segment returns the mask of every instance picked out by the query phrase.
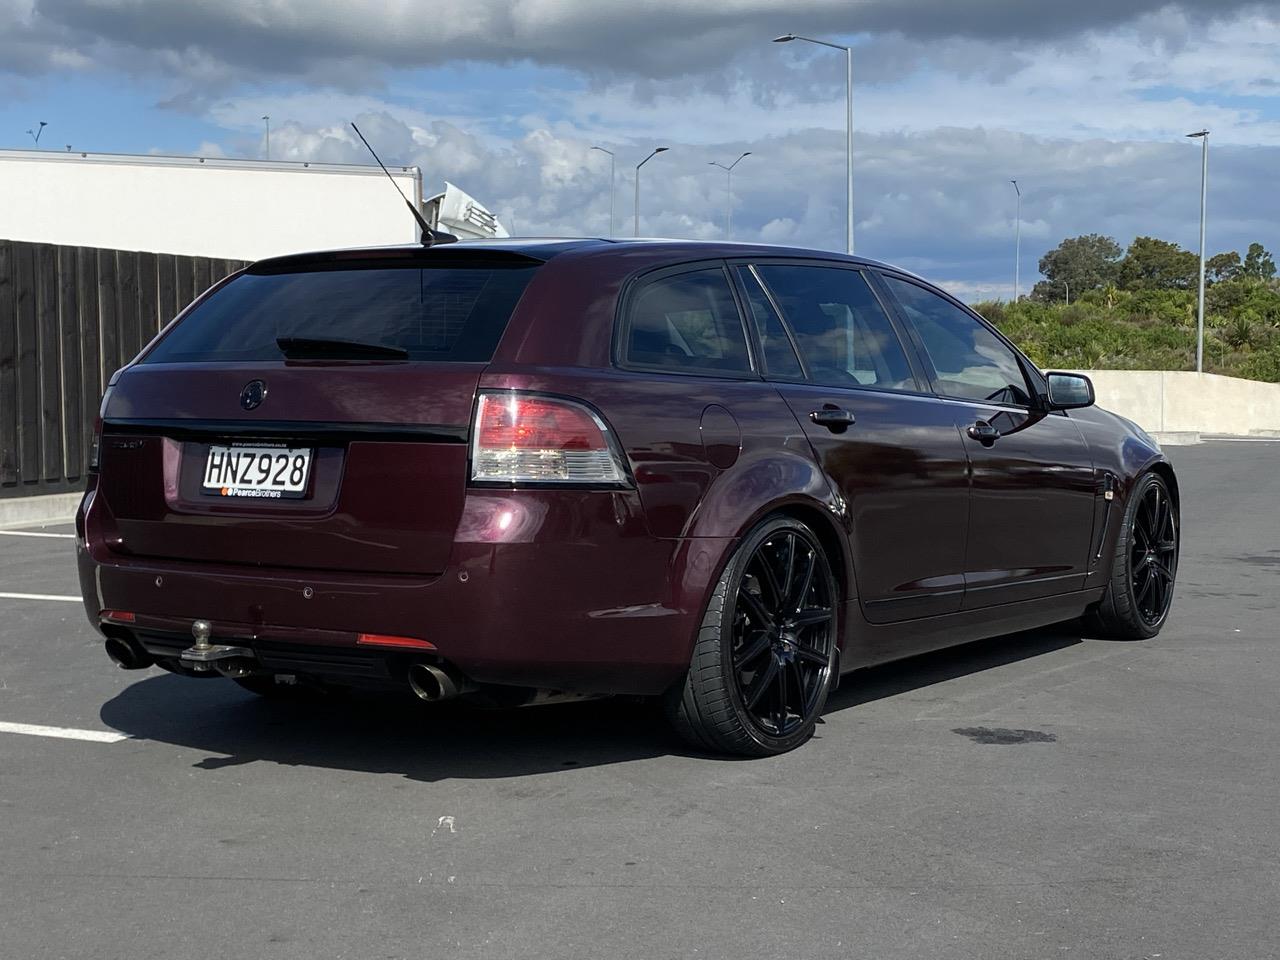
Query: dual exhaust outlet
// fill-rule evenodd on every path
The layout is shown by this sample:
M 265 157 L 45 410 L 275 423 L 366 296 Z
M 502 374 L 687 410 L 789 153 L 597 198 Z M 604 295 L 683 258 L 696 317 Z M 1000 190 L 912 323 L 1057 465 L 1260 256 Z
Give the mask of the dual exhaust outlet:
M 406 678 L 411 691 L 422 700 L 432 702 L 450 699 L 477 689 L 475 684 L 452 668 L 425 662 L 414 662 L 406 669 Z M 241 677 L 255 672 L 256 660 L 242 654 L 251 652 L 241 648 L 217 648 L 208 644 L 206 630 L 200 629 L 197 638 L 197 647 L 184 651 L 180 662 L 185 666 L 210 675 Z M 156 658 L 131 635 L 120 633 L 113 633 L 105 639 L 105 650 L 110 660 L 122 669 L 135 670 L 145 669 L 155 664 Z M 188 656 L 198 649 L 205 655 Z

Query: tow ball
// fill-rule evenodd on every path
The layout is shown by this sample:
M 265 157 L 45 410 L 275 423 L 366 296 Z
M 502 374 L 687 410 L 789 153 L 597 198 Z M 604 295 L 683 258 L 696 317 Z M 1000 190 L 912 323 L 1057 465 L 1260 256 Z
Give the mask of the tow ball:
M 213 627 L 211 622 L 203 619 L 196 619 L 190 628 L 195 643 L 182 651 L 179 658 L 182 665 L 196 672 L 207 672 L 213 669 L 226 676 L 235 677 L 246 676 L 253 672 L 254 652 L 248 647 L 210 643 Z

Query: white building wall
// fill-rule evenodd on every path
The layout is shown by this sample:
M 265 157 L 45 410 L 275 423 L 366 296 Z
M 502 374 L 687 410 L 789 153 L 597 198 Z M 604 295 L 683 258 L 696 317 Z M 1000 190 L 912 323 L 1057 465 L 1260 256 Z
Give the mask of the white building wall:
M 306 250 L 416 242 L 419 230 L 408 209 L 378 167 L 216 159 L 176 158 L 0 150 L 0 239 L 251 260 Z M 421 174 L 416 166 L 390 168 L 403 194 L 414 204 L 421 201 Z

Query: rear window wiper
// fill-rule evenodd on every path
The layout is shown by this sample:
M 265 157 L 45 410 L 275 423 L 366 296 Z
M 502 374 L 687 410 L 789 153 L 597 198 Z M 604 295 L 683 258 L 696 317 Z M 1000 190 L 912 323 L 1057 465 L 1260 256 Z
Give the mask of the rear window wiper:
M 275 342 L 287 359 L 377 359 L 408 360 L 410 355 L 405 348 L 383 344 L 321 338 L 293 337 L 279 337 Z

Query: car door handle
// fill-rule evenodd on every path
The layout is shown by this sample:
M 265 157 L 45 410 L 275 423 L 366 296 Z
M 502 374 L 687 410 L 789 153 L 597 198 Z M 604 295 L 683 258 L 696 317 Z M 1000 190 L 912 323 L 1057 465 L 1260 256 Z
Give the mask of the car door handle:
M 979 420 L 968 428 L 967 432 L 970 437 L 989 447 L 1002 436 L 998 429 L 986 421 Z
M 852 412 L 831 404 L 826 404 L 822 409 L 811 411 L 809 417 L 813 423 L 826 427 L 834 433 L 842 433 L 851 425 L 856 422 L 856 417 Z

